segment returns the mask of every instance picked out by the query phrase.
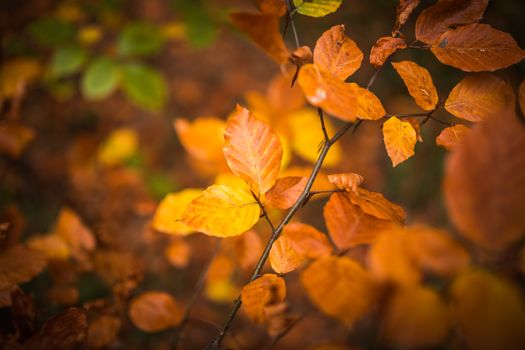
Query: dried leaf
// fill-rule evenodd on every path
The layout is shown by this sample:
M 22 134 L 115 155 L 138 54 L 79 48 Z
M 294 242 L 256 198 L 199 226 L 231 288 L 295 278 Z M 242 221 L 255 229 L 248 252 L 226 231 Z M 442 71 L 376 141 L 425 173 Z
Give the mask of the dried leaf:
M 275 184 L 266 194 L 266 199 L 265 204 L 277 208 L 284 210 L 289 208 L 293 206 L 300 196 L 304 189 L 307 182 L 307 177 L 284 177 L 277 180 Z
M 338 319 L 350 327 L 357 320 L 366 314 L 375 302 L 376 296 L 375 286 L 370 276 L 367 271 L 354 261 L 346 257 L 336 257 L 332 256 L 319 259 L 314 262 L 302 273 L 301 278 L 302 283 L 308 295 L 315 305 L 326 314 Z
M 217 162 L 223 160 L 224 156 L 221 150 L 224 143 L 224 132 L 226 124 L 223 120 L 212 117 L 200 117 L 190 122 L 185 119 L 179 118 L 174 120 L 173 124 L 179 139 L 185 150 L 195 158 L 206 161 L 213 161 Z
M 392 62 L 393 66 L 404 82 L 407 87 L 410 94 L 421 108 L 428 111 L 434 110 L 438 101 L 438 95 L 430 74 L 426 69 L 410 61 L 403 61 L 399 62 Z
M 189 188 L 175 193 L 170 193 L 165 196 L 159 204 L 156 210 L 152 223 L 152 227 L 159 232 L 176 235 L 186 235 L 194 231 L 180 220 L 183 214 L 190 202 L 201 195 L 202 190 Z
M 309 16 L 314 17 L 322 17 L 334 12 L 338 9 L 342 2 L 342 0 L 292 0 L 295 6 L 298 13 Z
M 301 66 L 307 63 L 311 63 L 313 55 L 311 50 L 310 47 L 306 46 L 301 46 L 294 50 L 291 55 L 290 60 L 292 63 L 298 66 Z
M 224 185 L 214 185 L 207 188 L 201 195 L 190 202 L 182 216 L 182 222 L 195 230 L 212 236 L 225 237 L 239 235 L 248 230 L 258 221 L 260 213 L 260 208 L 250 192 L 243 189 L 232 188 Z
M 525 139 L 525 129 L 513 113 L 508 112 L 497 118 L 490 118 L 474 127 L 463 139 L 460 145 L 456 147 L 447 160 L 445 174 L 444 193 L 449 215 L 461 234 L 483 248 L 490 250 L 503 250 L 522 238 L 525 231 L 524 201 L 525 197 Z
M 481 73 L 468 76 L 455 86 L 450 93 L 445 104 L 445 109 L 456 117 L 475 122 L 481 121 L 493 116 L 497 117 L 507 109 L 513 98 L 512 88 L 506 82 L 495 75 L 490 73 Z
M 281 302 L 284 300 L 286 293 L 286 288 L 284 279 L 274 274 L 265 274 L 242 288 L 241 295 L 242 305 L 243 309 L 249 317 L 254 323 L 261 323 L 266 321 L 265 307 L 276 302 Z
M 398 289 L 389 299 L 383 316 L 383 331 L 385 339 L 388 343 L 398 347 L 412 349 L 433 346 L 440 344 L 445 341 L 452 325 L 452 320 L 448 305 L 445 302 L 436 292 L 429 288 L 417 286 Z
M 383 125 L 382 131 L 383 133 L 383 137 L 386 149 L 394 167 L 406 160 L 414 155 L 414 150 L 417 139 L 416 132 L 410 123 L 402 121 L 395 117 L 390 117 Z
M 128 311 L 130 319 L 136 327 L 145 332 L 159 332 L 175 326 L 180 322 L 183 316 L 183 308 L 170 294 L 158 291 L 151 291 L 140 294 L 132 300 Z
M 386 114 L 380 100 L 371 92 L 361 87 L 354 83 L 346 83 L 333 77 L 330 73 L 326 72 L 315 65 L 307 64 L 301 68 L 298 78 L 298 82 L 302 89 L 307 99 L 312 105 L 323 108 L 326 112 L 340 119 L 347 121 L 354 121 L 357 119 L 363 119 L 376 120 L 381 118 Z
M 478 350 L 501 349 L 523 349 L 525 345 L 525 307 L 520 290 L 511 284 L 500 279 L 486 272 L 475 271 L 457 278 L 451 289 L 454 309 L 459 325 L 462 337 L 469 348 Z
M 443 147 L 448 150 L 452 150 L 460 144 L 470 129 L 464 125 L 458 124 L 453 126 L 445 128 L 441 132 L 436 138 L 436 144 Z
M 472 24 L 447 31 L 441 36 L 438 43 L 430 48 L 439 61 L 444 64 L 452 66 L 468 72 L 493 71 L 507 67 L 520 62 L 525 56 L 525 51 L 521 49 L 510 34 L 497 30 L 486 24 Z
M 347 191 L 351 191 L 356 192 L 358 186 L 362 183 L 364 179 L 361 175 L 354 173 L 349 172 L 349 173 L 332 174 L 328 175 L 328 180 L 332 183 L 338 188 Z
M 437 3 L 422 11 L 417 20 L 415 29 L 416 33 L 416 37 L 418 40 L 428 44 L 432 44 L 436 43 L 444 32 L 452 28 L 480 21 L 489 1 L 487 0 L 440 0 Z
M 387 59 L 398 50 L 404 49 L 408 46 L 403 38 L 391 37 L 380 37 L 376 42 L 372 48 L 369 59 L 371 64 L 376 68 L 383 66 Z
M 275 184 L 281 164 L 281 160 L 283 152 L 282 146 L 278 135 L 273 131 L 269 125 L 253 116 L 247 109 L 237 106 L 236 111 L 228 120 L 225 132 L 225 143 L 223 151 L 229 166 L 233 172 L 247 182 L 256 195 L 260 196 L 265 193 Z
M 230 19 L 234 25 L 238 27 L 242 31 L 253 40 L 253 42 L 266 52 L 271 57 L 281 64 L 287 63 L 289 56 L 289 52 L 279 31 L 279 19 L 275 14 L 255 13 L 249 13 L 239 12 L 239 13 L 230 13 Z
M 317 40 L 314 51 L 314 63 L 319 67 L 329 73 L 334 77 L 343 81 L 360 68 L 363 57 L 363 53 L 357 46 L 355 42 L 345 35 L 345 25 L 336 25 L 323 33 L 321 37 Z
M 0 254 L 0 290 L 5 290 L 16 284 L 27 282 L 40 273 L 46 265 L 46 258 L 42 253 L 29 249 L 22 245 L 17 245 L 7 249 Z
M 392 35 L 396 35 L 404 24 L 405 24 L 413 10 L 420 4 L 420 0 L 400 0 L 399 5 L 398 3 L 397 10 L 396 23 L 392 31 Z

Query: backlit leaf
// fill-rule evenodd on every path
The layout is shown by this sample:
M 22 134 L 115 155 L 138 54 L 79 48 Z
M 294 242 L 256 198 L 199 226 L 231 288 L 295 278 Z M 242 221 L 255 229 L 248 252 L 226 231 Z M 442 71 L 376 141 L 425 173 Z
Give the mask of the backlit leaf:
M 234 236 L 239 235 L 251 228 L 259 220 L 260 209 L 251 193 L 244 189 L 239 189 L 221 185 L 214 185 L 203 191 L 201 195 L 190 202 L 182 216 L 182 222 L 195 230 L 209 235 L 223 237 Z
M 367 271 L 354 261 L 346 257 L 336 257 L 332 256 L 319 259 L 312 263 L 301 275 L 301 281 L 308 295 L 315 305 L 326 314 L 336 318 L 349 326 L 367 313 L 376 301 L 376 293 L 373 281 Z
M 342 2 L 342 0 L 292 0 L 296 8 L 298 13 L 309 16 L 314 17 L 322 17 L 334 12 L 338 9 Z
M 471 75 L 465 78 L 453 88 L 448 97 L 445 104 L 445 109 L 456 117 L 475 122 L 481 121 L 492 116 L 498 116 L 507 109 L 513 98 L 512 88 L 505 81 L 493 74 L 489 73 L 478 73 L 480 74 Z
M 5 250 L 0 255 L 0 290 L 6 289 L 16 284 L 27 282 L 40 273 L 46 265 L 46 258 L 42 253 L 29 249 L 22 245 L 17 245 L 13 247 Z
M 192 200 L 200 196 L 203 190 L 198 189 L 186 189 L 176 193 L 170 193 L 165 196 L 159 204 L 155 213 L 152 223 L 152 227 L 156 230 L 165 233 L 177 235 L 185 235 L 194 231 L 192 229 L 182 222 L 180 220 L 186 208 Z
M 175 326 L 180 322 L 183 316 L 183 308 L 170 294 L 158 291 L 151 291 L 140 294 L 132 300 L 128 312 L 130 319 L 136 327 L 145 332 L 159 332 Z
M 259 196 L 267 192 L 275 183 L 281 164 L 281 160 L 283 151 L 279 136 L 273 131 L 269 125 L 253 116 L 248 110 L 238 105 L 236 110 L 228 120 L 225 131 L 225 143 L 223 149 L 228 164 L 232 171 L 247 182 L 255 193 Z
M 390 220 L 399 224 L 403 224 L 405 220 L 405 214 L 403 208 L 398 205 L 387 200 L 381 193 L 369 191 L 362 188 L 358 188 L 357 191 L 349 193 L 349 197 L 353 204 L 357 205 L 366 213 L 381 219 Z
M 382 131 L 383 133 L 383 137 L 386 149 L 394 167 L 406 160 L 414 155 L 414 150 L 417 139 L 416 132 L 410 123 L 402 121 L 395 117 L 390 117 L 383 125 Z
M 370 57 L 370 62 L 375 68 L 379 68 L 385 63 L 388 58 L 398 50 L 405 49 L 407 45 L 404 39 L 395 37 L 381 37 L 375 43 L 371 50 Z
M 354 173 L 341 173 L 339 174 L 332 174 L 328 175 L 328 180 L 332 183 L 338 188 L 347 191 L 353 191 L 353 192 L 357 191 L 357 187 L 362 183 L 364 179 L 361 175 Z
M 299 267 L 309 259 L 302 254 L 296 251 L 293 247 L 290 240 L 283 235 L 281 235 L 273 245 L 271 249 L 269 257 L 269 261 L 271 266 L 274 271 L 280 274 L 284 274 L 293 271 Z
M 447 31 L 440 37 L 439 42 L 432 46 L 431 50 L 440 62 L 460 69 L 468 72 L 493 71 L 507 67 L 520 62 L 525 56 L 525 51 L 520 48 L 512 37 L 507 33 L 497 30 L 486 24 L 472 24 Z
M 322 36 L 317 40 L 314 51 L 314 62 L 316 65 L 340 80 L 344 80 L 360 68 L 363 57 L 363 53 L 357 46 L 355 42 L 345 35 L 345 29 L 344 25 L 337 25 L 324 32 Z
M 226 127 L 225 121 L 214 117 L 199 117 L 191 122 L 185 119 L 179 118 L 175 120 L 173 124 L 180 141 L 188 153 L 201 160 L 210 161 L 218 161 L 224 158 L 222 147 L 224 143 L 224 131 Z
M 137 105 L 148 110 L 157 111 L 163 108 L 166 102 L 168 91 L 167 84 L 161 73 L 154 69 L 144 65 L 136 63 L 132 63 L 123 66 L 122 73 L 122 89 L 127 98 Z
M 305 187 L 307 182 L 307 178 L 303 177 L 284 177 L 277 180 L 274 186 L 266 193 L 265 200 L 265 204 L 270 206 L 284 210 L 289 208 L 293 206 L 303 191 Z
M 84 97 L 89 100 L 99 100 L 107 97 L 117 88 L 120 78 L 120 71 L 117 64 L 111 59 L 103 57 L 99 57 L 89 64 L 83 75 L 81 83 L 81 89 Z
M 441 132 L 436 138 L 436 144 L 443 147 L 448 150 L 452 150 L 461 143 L 463 139 L 469 131 L 470 129 L 464 125 L 458 124 L 453 126 L 445 128 Z
M 380 101 L 372 92 L 360 87 L 354 83 L 347 83 L 335 78 L 329 73 L 312 64 L 307 64 L 300 69 L 298 81 L 307 99 L 312 105 L 323 108 L 326 112 L 340 119 L 347 121 L 354 121 L 357 119 L 364 119 L 375 120 L 379 119 L 385 115 L 385 111 Z
M 253 322 L 260 323 L 266 321 L 266 315 L 264 311 L 265 307 L 276 302 L 282 302 L 286 295 L 286 288 L 284 279 L 274 274 L 265 274 L 243 287 L 241 292 L 242 308 Z
M 400 62 L 392 62 L 393 66 L 404 82 L 407 87 L 410 94 L 418 105 L 425 110 L 431 111 L 435 108 L 438 101 L 438 95 L 430 74 L 426 69 L 410 61 L 402 61 Z

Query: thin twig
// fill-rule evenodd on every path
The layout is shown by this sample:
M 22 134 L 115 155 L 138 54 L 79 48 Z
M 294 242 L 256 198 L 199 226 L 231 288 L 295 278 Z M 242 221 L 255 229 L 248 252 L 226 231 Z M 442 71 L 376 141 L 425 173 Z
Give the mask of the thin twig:
M 329 140 L 329 137 L 327 132 L 322 109 L 318 107 L 317 109 L 319 118 L 320 120 L 322 131 L 324 136 L 324 140 L 325 142 Z
M 292 10 L 291 0 L 287 0 L 286 2 L 288 10 L 287 13 L 288 21 L 292 29 L 297 49 L 298 48 L 300 47 L 299 39 L 295 25 L 294 21 L 293 16 L 295 12 L 296 11 Z

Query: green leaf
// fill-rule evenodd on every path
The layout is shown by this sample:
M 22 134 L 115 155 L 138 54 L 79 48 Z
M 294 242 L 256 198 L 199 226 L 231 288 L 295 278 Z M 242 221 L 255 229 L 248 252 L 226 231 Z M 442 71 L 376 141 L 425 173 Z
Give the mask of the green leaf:
M 87 59 L 87 54 L 83 49 L 76 47 L 64 47 L 56 50 L 53 56 L 49 66 L 51 77 L 58 78 L 73 74 L 78 72 Z
M 56 46 L 74 41 L 75 35 L 75 30 L 71 24 L 61 20 L 53 18 L 44 18 L 30 24 L 29 33 L 41 44 L 48 46 Z
M 322 17 L 334 12 L 338 9 L 342 2 L 342 0 L 292 0 L 296 8 L 298 13 L 308 16 L 315 17 Z
M 117 86 L 120 78 L 120 70 L 116 63 L 111 59 L 103 57 L 99 57 L 92 62 L 87 68 L 83 76 L 81 84 L 81 89 L 84 97 L 88 100 L 97 100 L 105 98 L 113 92 Z
M 117 43 L 117 49 L 118 53 L 124 56 L 140 56 L 149 55 L 157 53 L 161 50 L 164 43 L 164 40 L 158 28 L 148 23 L 131 23 L 124 28 L 121 33 Z
M 127 98 L 137 105 L 147 110 L 158 111 L 164 106 L 167 98 L 167 84 L 163 76 L 158 71 L 144 65 L 136 63 L 132 63 L 123 67 L 122 84 L 123 91 Z
M 174 4 L 175 10 L 181 12 L 185 27 L 188 41 L 193 47 L 198 49 L 209 46 L 215 39 L 217 35 L 217 30 L 216 25 L 213 21 L 204 5 L 197 1 L 176 1 Z

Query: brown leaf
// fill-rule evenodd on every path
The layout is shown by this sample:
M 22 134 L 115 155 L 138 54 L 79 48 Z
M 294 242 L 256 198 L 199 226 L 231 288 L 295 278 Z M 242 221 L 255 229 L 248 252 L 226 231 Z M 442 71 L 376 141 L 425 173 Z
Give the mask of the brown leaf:
M 6 154 L 12 157 L 16 157 L 20 156 L 28 144 L 34 137 L 35 133 L 32 129 L 17 122 L 6 120 L 0 122 L 0 153 Z
M 308 295 L 315 305 L 327 315 L 337 318 L 348 326 L 350 326 L 357 320 L 366 314 L 374 304 L 376 299 L 376 290 L 372 279 L 366 270 L 354 261 L 346 257 L 338 257 L 330 256 L 318 260 L 312 263 L 301 275 L 301 281 Z
M 440 62 L 460 69 L 468 72 L 493 71 L 507 67 L 520 62 L 525 56 L 525 52 L 517 44 L 513 37 L 507 33 L 497 30 L 486 24 L 472 24 L 447 31 L 440 37 L 439 42 L 431 47 L 431 50 Z
M 338 79 L 343 80 L 347 78 L 360 68 L 363 57 L 363 53 L 357 46 L 353 40 L 344 35 L 345 29 L 344 25 L 337 25 L 324 32 L 322 36 L 317 40 L 314 51 L 314 63 L 318 66 Z
M 444 32 L 452 28 L 480 21 L 489 1 L 487 0 L 440 0 L 437 3 L 422 11 L 417 20 L 415 29 L 416 33 L 416 37 L 418 40 L 428 44 L 432 44 L 436 43 Z
M 525 232 L 525 185 L 525 129 L 513 113 L 508 112 L 497 118 L 490 118 L 477 125 L 466 135 L 461 143 L 450 155 L 446 163 L 444 191 L 448 212 L 453 222 L 462 235 L 488 250 L 502 250 L 517 242 Z
M 282 302 L 285 298 L 286 292 L 286 288 L 284 279 L 274 274 L 265 274 L 242 288 L 241 295 L 242 305 L 243 309 L 249 317 L 254 323 L 261 323 L 267 320 L 265 312 L 265 308 L 269 305 L 278 302 Z
M 109 345 L 114 341 L 117 336 L 121 326 L 121 323 L 119 319 L 113 316 L 109 315 L 101 315 L 93 321 L 89 323 L 87 339 L 87 343 L 90 348 L 103 348 Z
M 347 83 L 335 78 L 329 73 L 313 64 L 307 64 L 300 69 L 298 81 L 307 99 L 312 105 L 323 108 L 326 112 L 342 120 L 349 121 L 354 121 L 357 119 L 363 119 L 376 120 L 381 118 L 386 114 L 380 100 L 371 92 L 361 87 L 354 83 Z
M 403 162 L 414 155 L 414 149 L 417 142 L 417 133 L 409 122 L 402 121 L 396 117 L 390 117 L 383 125 L 382 130 L 385 147 L 394 167 Z
M 151 291 L 143 293 L 132 300 L 128 311 L 130 319 L 136 327 L 145 332 L 158 332 L 176 326 L 181 320 L 183 316 L 183 308 L 170 294 L 158 291 Z
M 369 59 L 371 64 L 376 68 L 380 67 L 385 63 L 388 58 L 398 50 L 406 48 L 407 44 L 403 38 L 391 37 L 380 37 L 376 42 L 372 48 Z
M 438 95 L 430 74 L 426 69 L 410 61 L 403 61 L 399 62 L 392 62 L 393 66 L 404 82 L 407 87 L 410 94 L 421 108 L 428 111 L 435 109 L 438 99 Z
M 358 206 L 352 203 L 349 194 L 345 193 L 334 193 L 325 206 L 323 212 L 326 225 L 331 238 L 336 246 L 341 250 L 350 248 L 360 244 L 368 244 L 373 243 L 380 232 L 396 225 L 388 220 L 379 219 L 366 213 Z
M 275 184 L 266 194 L 266 199 L 265 204 L 277 208 L 284 210 L 289 208 L 293 206 L 303 191 L 306 185 L 307 181 L 307 177 L 295 177 L 290 176 L 290 177 L 278 178 Z
M 266 123 L 255 117 L 246 109 L 238 105 L 233 115 L 228 119 L 225 134 L 225 144 L 223 148 L 224 154 L 229 166 L 234 173 L 246 181 L 250 186 L 255 194 L 259 196 L 267 192 L 275 183 L 280 168 L 283 151 L 280 139 L 274 130 Z
M 328 175 L 328 180 L 332 183 L 338 188 L 347 191 L 351 191 L 356 192 L 358 187 L 364 180 L 362 176 L 358 174 L 349 172 L 349 173 L 332 174 Z
M 290 57 L 290 62 L 298 66 L 301 66 L 307 63 L 311 63 L 313 55 L 311 50 L 310 47 L 306 46 L 302 46 L 300 47 L 299 47 L 293 51 Z
M 478 122 L 493 116 L 497 117 L 510 107 L 509 106 L 514 98 L 512 89 L 509 84 L 495 75 L 490 73 L 479 73 L 477 74 L 468 76 L 455 86 L 450 93 L 445 104 L 445 109 L 450 113 L 459 118 L 474 122 Z
M 3 251 L 0 255 L 0 290 L 6 289 L 16 284 L 26 282 L 32 279 L 42 271 L 46 265 L 46 259 L 44 255 L 39 252 L 29 249 L 22 245 L 18 245 Z
M 401 28 L 406 22 L 413 11 L 419 4 L 421 0 L 400 0 L 397 9 L 396 23 L 392 31 L 393 36 L 397 34 Z
M 236 26 L 252 39 L 258 46 L 279 63 L 282 64 L 286 63 L 289 57 L 289 52 L 285 44 L 279 31 L 279 19 L 275 14 L 255 13 L 249 13 L 239 12 L 239 13 L 230 13 L 230 19 L 235 26 Z
M 256 0 L 257 4 L 262 13 L 274 15 L 279 17 L 284 15 L 287 11 L 287 7 L 285 1 L 286 0 Z
M 461 143 L 464 138 L 470 129 L 464 125 L 458 124 L 453 126 L 445 128 L 441 132 L 436 138 L 436 144 L 443 147 L 448 150 L 452 150 Z

